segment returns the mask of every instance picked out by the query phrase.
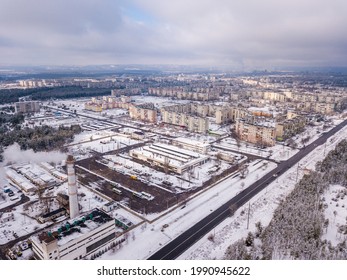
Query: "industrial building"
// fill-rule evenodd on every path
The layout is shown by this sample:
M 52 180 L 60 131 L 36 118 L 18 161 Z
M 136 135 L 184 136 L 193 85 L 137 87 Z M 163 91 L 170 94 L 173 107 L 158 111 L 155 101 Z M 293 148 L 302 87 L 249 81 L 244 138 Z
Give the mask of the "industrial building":
M 129 153 L 133 158 L 141 160 L 146 162 L 154 166 L 159 166 L 165 170 L 174 172 L 180 174 L 195 167 L 203 164 L 209 160 L 208 156 L 174 146 L 160 143 L 154 143 L 154 144 L 136 149 L 131 150 Z
M 31 239 L 35 259 L 48 260 L 63 260 L 82 259 L 90 255 L 116 238 L 116 233 L 115 220 L 103 211 L 96 208 L 89 213 L 69 220 L 57 227 L 34 236 Z
M 11 181 L 22 190 L 25 194 L 30 195 L 34 193 L 39 189 L 44 190 L 42 189 L 52 188 L 61 184 L 68 179 L 67 178 L 66 175 L 60 172 L 50 165 L 45 163 L 40 163 L 39 165 L 31 163 L 27 164 L 17 164 L 10 167 L 6 168 L 6 172 L 7 178 Z
M 6 171 L 6 176 L 9 180 L 11 182 L 15 185 L 19 187 L 26 195 L 33 195 L 37 190 L 37 186 L 36 186 L 33 184 L 27 179 L 19 174 L 14 170 L 11 168 L 7 168 Z

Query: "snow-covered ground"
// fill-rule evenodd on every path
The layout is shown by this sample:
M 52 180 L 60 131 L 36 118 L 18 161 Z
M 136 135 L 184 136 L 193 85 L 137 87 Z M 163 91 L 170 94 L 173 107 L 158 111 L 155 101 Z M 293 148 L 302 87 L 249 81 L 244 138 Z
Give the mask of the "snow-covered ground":
M 282 161 L 286 160 L 298 152 L 298 149 L 293 149 L 289 147 L 280 144 L 276 144 L 275 146 L 262 149 L 255 147 L 254 145 L 243 142 L 240 142 L 239 146 L 237 145 L 237 141 L 231 138 L 227 138 L 218 143 L 213 144 L 216 148 L 220 147 L 221 148 L 229 149 L 234 151 L 239 152 L 250 154 L 266 158 Z
M 141 217 L 133 215 L 128 210 L 120 208 L 117 212 L 112 213 L 112 216 L 125 218 L 135 225 L 122 247 L 114 251 L 108 251 L 99 258 L 104 259 L 145 259 L 168 242 L 197 222 L 271 170 L 276 167 L 275 163 L 262 160 L 257 160 L 250 163 L 248 176 L 244 179 L 232 174 L 228 178 L 216 183 L 213 187 L 198 193 L 184 205 L 169 208 L 166 212 L 153 216 L 149 215 Z M 345 128 L 327 141 L 327 145 L 319 146 L 315 151 L 300 161 L 299 165 L 294 166 L 250 201 L 250 203 L 239 209 L 236 213 L 214 229 L 179 257 L 181 259 L 221 259 L 228 245 L 242 237 L 246 236 L 248 232 L 255 229 L 255 223 L 259 221 L 265 226 L 270 222 L 272 215 L 278 204 L 294 187 L 295 183 L 300 179 L 305 169 L 313 169 L 317 161 L 322 159 L 329 150 L 333 149 L 338 141 L 347 136 L 347 129 Z M 33 219 L 23 215 L 23 206 L 18 206 L 14 215 L 16 220 L 15 227 L 10 227 L 8 223 L 3 223 L 4 230 L 1 238 L 3 244 L 12 238 L 14 231 L 20 236 L 42 226 Z M 95 207 L 100 207 L 108 201 L 93 192 L 91 188 L 80 187 L 82 211 L 87 211 Z M 333 237 L 338 235 L 337 227 L 331 221 L 326 235 Z M 326 210 L 331 212 L 329 220 L 341 223 L 345 214 L 334 215 L 334 210 Z M 250 210 L 250 222 L 247 230 L 247 216 L 248 206 Z M 62 184 L 60 190 L 56 188 L 55 192 L 66 190 L 66 184 Z M 342 206 L 345 202 L 340 201 L 338 209 L 347 209 Z M 335 189 L 327 200 L 336 197 Z M 214 235 L 213 242 L 207 239 L 210 234 Z M 336 203 L 332 203 L 331 207 L 336 207 Z
M 256 160 L 250 164 L 248 177 L 242 179 L 238 176 L 231 175 L 228 178 L 216 183 L 214 187 L 202 191 L 196 194 L 193 199 L 186 202 L 186 204 L 179 207 L 173 207 L 159 217 L 151 223 L 146 223 L 132 230 L 133 238 L 121 248 L 114 252 L 108 252 L 101 256 L 102 259 L 144 259 L 148 257 L 154 252 L 197 222 L 224 203 L 247 187 L 261 177 L 276 167 L 276 163 L 268 162 L 264 165 L 262 160 Z
M 88 134 L 86 135 L 90 135 L 89 139 L 78 142 L 74 141 L 72 150 L 76 150 L 87 151 L 93 150 L 97 152 L 103 153 L 111 151 L 131 145 L 138 144 L 139 141 L 131 139 L 128 137 L 121 135 L 117 133 L 112 133 L 108 131 L 103 131 L 102 133 L 98 133 Z M 68 145 L 71 146 L 71 144 Z
M 129 175 L 135 175 L 142 181 L 146 182 L 150 181 L 151 185 L 158 187 L 162 184 L 163 181 L 169 182 L 172 186 L 172 188 L 175 188 L 177 193 L 186 190 L 194 188 L 201 187 L 202 183 L 210 179 L 212 175 L 217 175 L 221 173 L 225 170 L 231 165 L 223 161 L 217 162 L 213 160 L 208 161 L 202 165 L 195 167 L 192 172 L 185 172 L 180 176 L 172 174 L 167 174 L 158 171 L 154 169 L 138 163 L 132 161 L 130 157 L 113 155 L 107 155 L 103 157 L 111 161 L 107 164 L 109 168 L 116 170 L 121 173 Z M 219 167 L 217 172 L 216 167 Z
M 320 146 L 281 176 L 264 190 L 258 194 L 247 204 L 239 209 L 232 217 L 228 218 L 213 230 L 207 234 L 179 257 L 179 259 L 222 259 L 227 247 L 236 241 L 247 236 L 249 231 L 255 231 L 255 224 L 260 221 L 263 226 L 267 226 L 271 220 L 274 212 L 281 199 L 285 198 L 294 188 L 296 182 L 300 180 L 304 173 L 304 168 L 314 170 L 317 161 L 321 161 L 330 150 L 333 150 L 338 142 L 347 137 L 347 127 L 344 127 L 327 141 L 327 145 Z M 346 197 L 342 200 L 341 195 L 338 201 L 339 205 L 337 208 L 335 201 L 330 204 L 332 197 L 336 197 L 339 187 L 334 186 L 329 189 L 326 195 L 326 200 L 330 206 L 326 209 L 326 218 L 330 220 L 327 236 L 329 240 L 338 238 L 337 227 L 337 223 L 344 224 L 343 221 L 347 215 L 347 209 L 341 205 L 347 206 Z M 249 206 L 250 208 L 250 215 L 249 226 L 247 229 L 247 219 Z M 214 235 L 214 242 L 210 241 L 207 237 L 212 234 Z M 335 218 L 334 211 L 338 213 Z M 335 244 L 338 240 L 331 243 Z
M 335 246 L 345 240 L 346 236 L 342 234 L 346 230 L 347 214 L 347 192 L 346 187 L 339 185 L 330 185 L 328 189 L 324 194 L 326 206 L 325 213 L 325 217 L 328 221 L 327 227 L 323 233 L 323 239 L 327 239 L 329 241 Z

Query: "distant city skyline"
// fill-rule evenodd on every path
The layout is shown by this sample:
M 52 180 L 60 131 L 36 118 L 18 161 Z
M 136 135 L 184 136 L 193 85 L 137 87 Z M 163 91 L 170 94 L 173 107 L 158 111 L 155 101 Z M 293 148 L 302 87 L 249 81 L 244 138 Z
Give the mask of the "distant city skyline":
M 53 1 L 35 0 L 31 1 L 19 0 L 0 0 L 0 65 L 88 65 L 111 64 L 163 64 L 221 66 L 237 70 L 262 69 L 274 69 L 282 67 L 347 67 L 347 38 L 345 34 L 347 2 L 343 0 L 333 0 L 329 1 L 315 0 L 298 1 L 250 0 L 239 1 L 219 0 L 162 1 L 158 0 L 93 0 Z

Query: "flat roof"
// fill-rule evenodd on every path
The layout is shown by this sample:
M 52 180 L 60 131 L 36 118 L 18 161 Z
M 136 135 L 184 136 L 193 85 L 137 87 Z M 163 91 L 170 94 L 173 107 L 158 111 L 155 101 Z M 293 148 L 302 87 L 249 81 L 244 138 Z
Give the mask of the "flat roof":
M 54 240 L 58 240 L 58 246 L 62 246 L 70 241 L 90 232 L 96 229 L 102 225 L 113 220 L 113 218 L 103 211 L 97 208 L 95 208 L 87 214 L 81 215 L 78 217 L 64 222 L 48 231 L 43 232 L 33 238 L 37 238 L 39 242 L 46 242 L 48 243 Z
M 188 144 L 201 147 L 207 147 L 211 144 L 207 143 L 203 143 L 203 142 L 191 139 L 182 137 L 179 137 L 172 140 L 175 141 Z

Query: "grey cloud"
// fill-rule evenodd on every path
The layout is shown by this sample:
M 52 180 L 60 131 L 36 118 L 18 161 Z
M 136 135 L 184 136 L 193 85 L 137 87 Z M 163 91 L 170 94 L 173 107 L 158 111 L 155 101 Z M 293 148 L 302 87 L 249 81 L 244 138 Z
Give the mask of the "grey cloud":
M 259 67 L 295 65 L 320 66 L 344 66 L 347 62 L 347 41 L 344 30 L 347 25 L 347 18 L 345 14 L 347 4 L 346 0 L 308 0 L 304 1 L 250 0 L 237 1 L 223 0 L 178 0 L 172 1 L 144 0 L 95 0 L 53 1 L 35 0 L 31 1 L 21 0 L 0 0 L 0 60 L 4 63 L 27 63 L 56 64 L 138 63 L 227 64 L 237 67 Z M 142 21 L 126 12 L 134 8 L 145 15 Z M 1 53 L 7 53 L 2 58 Z

